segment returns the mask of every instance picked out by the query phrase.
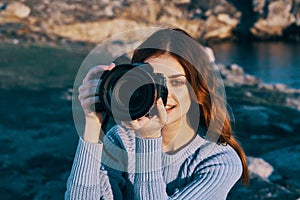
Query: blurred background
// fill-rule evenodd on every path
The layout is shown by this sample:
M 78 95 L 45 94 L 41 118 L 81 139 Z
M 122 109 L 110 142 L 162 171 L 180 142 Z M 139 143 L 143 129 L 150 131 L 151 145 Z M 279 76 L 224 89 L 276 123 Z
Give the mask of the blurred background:
M 125 0 L 114 1 L 104 0 L 15 0 L 0 0 L 0 176 L 0 199 L 63 199 L 66 181 L 69 175 L 78 140 L 78 136 L 73 121 L 71 100 L 76 73 L 84 59 L 93 48 L 107 38 L 124 31 L 142 27 L 179 27 L 187 31 L 204 45 L 213 49 L 219 69 L 224 80 L 227 98 L 235 117 L 234 132 L 247 153 L 252 182 L 247 188 L 237 182 L 227 199 L 278 199 L 292 200 L 300 198 L 300 53 L 300 0 L 294 0 L 173 0 L 147 0 L 143 1 Z M 117 41 L 118 48 L 125 48 L 129 41 Z

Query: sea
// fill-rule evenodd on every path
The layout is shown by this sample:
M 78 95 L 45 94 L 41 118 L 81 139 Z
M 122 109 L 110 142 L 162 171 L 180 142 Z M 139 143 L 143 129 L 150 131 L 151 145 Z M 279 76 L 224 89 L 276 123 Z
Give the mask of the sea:
M 300 47 L 299 43 L 285 42 L 253 42 L 249 43 L 243 42 L 236 43 L 230 42 L 224 42 L 222 43 L 214 44 L 210 45 L 215 52 L 216 62 L 226 64 L 237 64 L 243 68 L 245 72 L 258 78 L 265 83 L 271 84 L 275 84 L 279 83 L 286 84 L 288 87 L 300 89 Z

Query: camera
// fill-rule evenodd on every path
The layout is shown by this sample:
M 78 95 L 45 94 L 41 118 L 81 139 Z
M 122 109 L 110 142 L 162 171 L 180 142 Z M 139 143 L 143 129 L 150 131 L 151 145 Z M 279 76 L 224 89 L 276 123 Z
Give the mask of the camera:
M 129 121 L 137 119 L 144 116 L 153 116 L 157 114 L 156 105 L 156 101 L 161 97 L 165 106 L 166 105 L 168 93 L 166 77 L 161 73 L 154 73 L 153 67 L 148 63 L 134 63 L 132 64 L 122 64 L 118 65 L 111 70 L 104 71 L 98 85 L 96 96 L 99 96 L 100 102 L 95 104 L 95 112 L 105 112 L 117 121 Z

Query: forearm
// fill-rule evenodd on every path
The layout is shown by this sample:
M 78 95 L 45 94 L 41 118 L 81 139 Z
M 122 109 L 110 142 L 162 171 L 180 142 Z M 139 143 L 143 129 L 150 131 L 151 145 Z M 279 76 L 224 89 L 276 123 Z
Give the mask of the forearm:
M 87 116 L 85 119 L 85 127 L 83 137 L 84 140 L 91 143 L 97 144 L 99 141 L 99 137 L 101 128 L 101 124 L 99 119 L 98 119 L 96 115 L 91 115 L 93 116 Z

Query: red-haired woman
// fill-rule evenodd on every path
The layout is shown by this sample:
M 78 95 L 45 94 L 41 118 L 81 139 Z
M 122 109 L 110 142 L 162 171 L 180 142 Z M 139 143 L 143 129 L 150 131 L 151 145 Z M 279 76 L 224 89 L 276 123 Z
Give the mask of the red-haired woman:
M 132 63 L 149 63 L 153 68 L 154 72 L 164 74 L 167 81 L 168 94 L 166 106 L 160 97 L 156 103 L 157 114 L 153 116 L 145 116 L 132 121 L 120 122 L 109 130 L 103 139 L 99 142 L 99 137 L 102 119 L 99 114 L 90 109 L 95 103 L 99 103 L 99 98 L 95 94 L 98 83 L 90 78 L 100 71 L 113 69 L 115 65 L 94 67 L 88 73 L 79 89 L 79 99 L 85 113 L 86 124 L 83 136 L 79 142 L 71 173 L 67 184 L 66 199 L 211 199 L 225 199 L 229 191 L 240 178 L 245 185 L 249 180 L 246 159 L 244 151 L 233 136 L 222 83 L 216 69 L 211 63 L 203 47 L 182 29 L 161 29 L 154 33 L 135 50 L 132 59 Z

